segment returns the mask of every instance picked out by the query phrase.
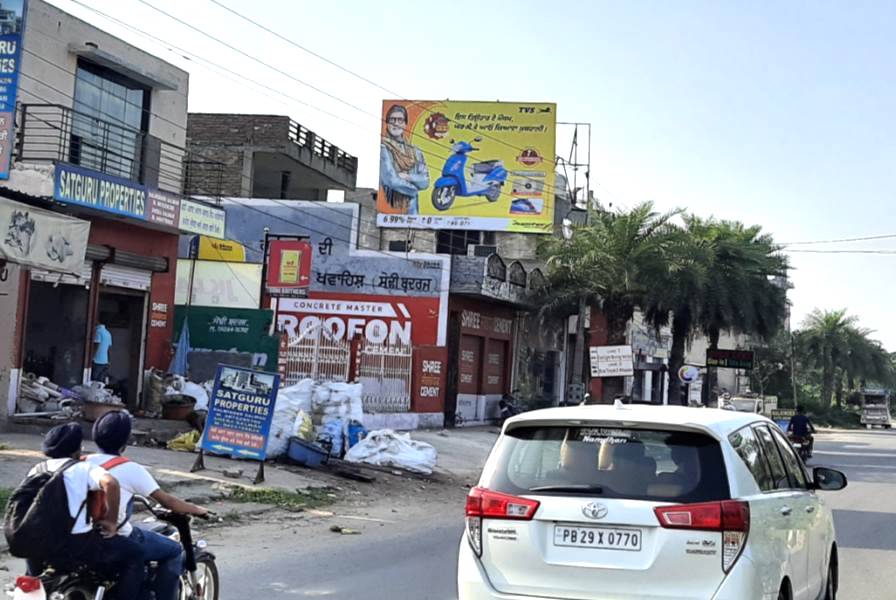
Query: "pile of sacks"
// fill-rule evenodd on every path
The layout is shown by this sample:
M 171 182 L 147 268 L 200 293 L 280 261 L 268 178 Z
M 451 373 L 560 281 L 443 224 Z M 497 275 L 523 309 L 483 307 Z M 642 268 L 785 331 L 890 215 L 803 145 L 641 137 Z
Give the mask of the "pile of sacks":
M 266 451 L 268 457 L 273 458 L 286 454 L 291 436 L 310 442 L 317 442 L 329 448 L 332 456 L 342 456 L 351 425 L 363 423 L 362 385 L 336 382 L 315 383 L 312 379 L 304 379 L 296 384 L 279 390 Z
M 165 397 L 187 396 L 195 400 L 194 411 L 208 411 L 209 399 L 211 388 L 206 387 L 208 384 L 201 385 L 187 380 L 182 376 L 178 375 L 173 375 L 170 383 L 165 390 Z M 210 382 L 212 386 L 214 382 Z
M 378 430 L 368 434 L 366 438 L 348 450 L 345 456 L 345 461 L 392 467 L 400 467 L 410 471 L 427 475 L 431 474 L 436 464 L 437 458 L 437 451 L 432 445 L 411 439 L 410 434 L 399 434 L 392 430 Z

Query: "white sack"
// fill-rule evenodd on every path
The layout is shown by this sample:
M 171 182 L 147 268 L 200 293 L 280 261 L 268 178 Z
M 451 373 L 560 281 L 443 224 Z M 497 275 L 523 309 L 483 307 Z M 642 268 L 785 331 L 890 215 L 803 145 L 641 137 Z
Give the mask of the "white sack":
M 295 426 L 296 418 L 300 410 L 309 411 L 311 406 L 311 390 L 313 386 L 313 380 L 306 379 L 292 386 L 278 390 L 271 427 L 266 449 L 266 457 L 275 458 L 286 453 L 289 442 L 289 438 L 292 434 Z
M 366 438 L 350 448 L 344 457 L 346 461 L 376 465 L 398 467 L 422 474 L 431 474 L 437 460 L 437 450 L 429 444 L 411 439 L 409 434 L 399 434 L 392 430 L 378 430 L 368 434 Z

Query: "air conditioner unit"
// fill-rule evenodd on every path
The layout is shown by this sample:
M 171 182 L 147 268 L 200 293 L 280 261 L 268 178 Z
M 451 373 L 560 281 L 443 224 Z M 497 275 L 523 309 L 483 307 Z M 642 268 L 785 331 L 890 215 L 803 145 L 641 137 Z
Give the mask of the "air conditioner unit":
M 498 248 L 496 245 L 473 245 L 468 247 L 468 255 L 476 257 L 485 258 L 493 254 L 497 254 Z

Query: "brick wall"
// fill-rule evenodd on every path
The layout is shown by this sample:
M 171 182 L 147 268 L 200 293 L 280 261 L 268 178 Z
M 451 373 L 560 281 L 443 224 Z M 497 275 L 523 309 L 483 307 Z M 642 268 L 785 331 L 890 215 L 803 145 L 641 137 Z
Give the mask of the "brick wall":
M 187 125 L 187 142 L 190 153 L 188 166 L 189 172 L 185 192 L 189 194 L 219 196 L 243 196 L 246 189 L 253 189 L 249 182 L 244 180 L 248 175 L 244 173 L 244 157 L 246 152 L 252 152 L 252 147 L 280 148 L 287 144 L 289 139 L 289 118 L 285 116 L 200 113 L 189 113 Z

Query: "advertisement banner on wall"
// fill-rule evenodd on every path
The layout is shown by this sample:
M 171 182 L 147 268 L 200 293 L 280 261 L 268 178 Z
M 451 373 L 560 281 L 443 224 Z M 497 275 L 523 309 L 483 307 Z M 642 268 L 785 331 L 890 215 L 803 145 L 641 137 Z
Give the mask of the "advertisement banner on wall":
M 251 353 L 254 357 L 253 364 L 271 371 L 276 368 L 280 342 L 279 337 L 269 335 L 273 319 L 273 311 L 247 308 L 242 309 L 200 306 L 176 306 L 174 313 L 174 331 L 179 334 L 185 320 L 189 327 L 191 351 L 221 351 Z
M 378 226 L 385 227 L 429 229 L 468 229 L 548 234 L 553 231 L 556 129 L 556 104 L 530 103 L 388 100 L 383 104 L 380 158 L 380 181 L 377 200 Z
M 447 376 L 447 351 L 445 347 L 422 346 L 415 348 L 413 358 L 414 365 L 413 378 L 413 410 L 417 412 L 436 412 L 441 410 L 442 402 Z
M 285 331 L 290 338 L 301 337 L 322 327 L 331 339 L 352 341 L 360 338 L 374 344 L 401 345 L 444 345 L 444 327 L 440 327 L 442 307 L 441 296 L 403 298 L 387 296 L 340 294 L 320 296 L 314 293 L 314 297 L 302 299 L 282 298 L 277 300 L 278 329 Z
M 217 370 L 215 381 L 209 404 L 209 411 L 200 447 L 207 452 L 241 458 L 265 460 L 267 440 L 270 431 L 280 379 L 278 374 L 261 372 L 243 368 L 220 365 Z
M 221 239 L 225 238 L 226 220 L 226 211 L 221 208 L 182 198 L 179 215 L 179 229 L 184 232 L 199 234 Z
M 273 239 L 268 241 L 268 250 L 266 274 L 266 292 L 273 297 L 305 297 L 311 282 L 312 254 L 313 250 L 307 239 Z
M 54 272 L 80 275 L 84 263 L 90 229 L 90 222 L 16 202 L 5 198 L 0 198 L 0 259 L 13 263 Z
M 258 308 L 261 283 L 262 265 L 257 264 L 179 259 L 177 263 L 177 281 L 175 297 L 175 305 L 188 305 L 239 308 Z
M 15 134 L 14 128 L 20 66 L 22 50 L 21 49 L 27 5 L 27 0 L 4 0 L 0 9 L 0 180 L 8 180 Z

